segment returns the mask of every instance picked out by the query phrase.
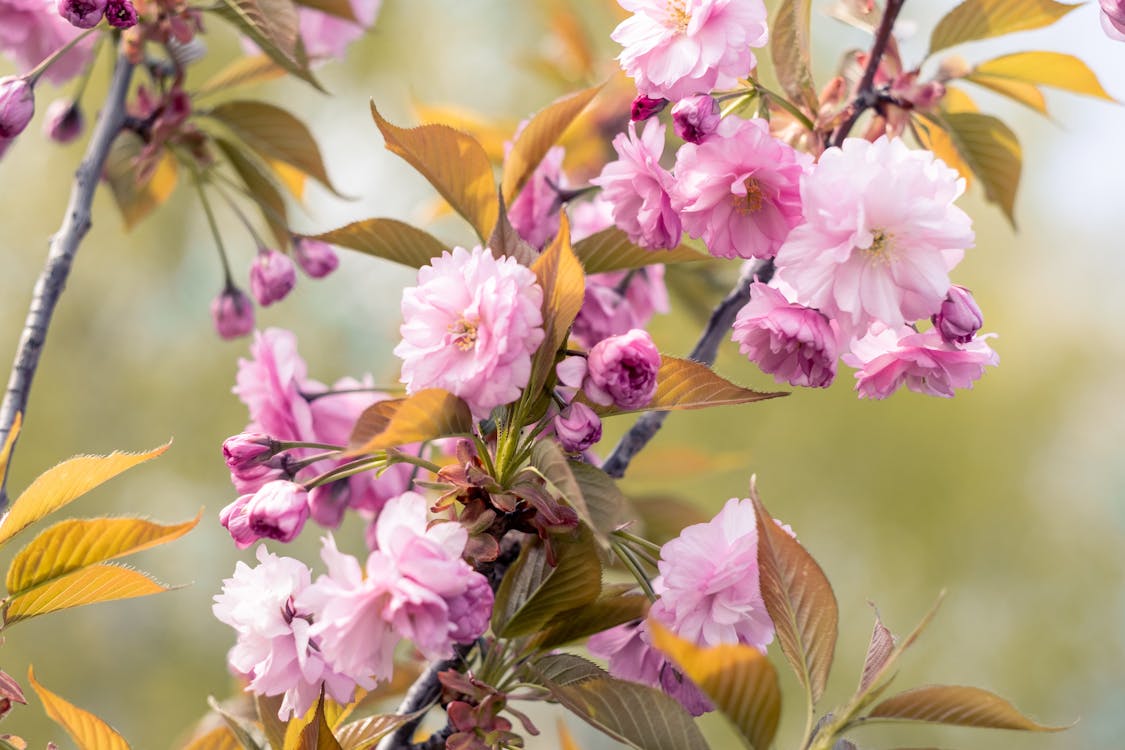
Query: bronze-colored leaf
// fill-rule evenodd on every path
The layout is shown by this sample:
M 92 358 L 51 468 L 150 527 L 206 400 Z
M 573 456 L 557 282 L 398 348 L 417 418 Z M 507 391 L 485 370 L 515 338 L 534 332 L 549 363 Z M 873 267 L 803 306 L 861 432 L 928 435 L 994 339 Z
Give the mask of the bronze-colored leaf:
M 285 75 L 286 71 L 266 54 L 258 54 L 249 56 L 239 56 L 206 81 L 195 93 L 194 97 L 201 97 L 220 92 L 243 85 L 255 84 L 277 79 Z
M 349 440 L 349 453 L 358 454 L 382 450 L 406 444 L 470 433 L 473 425 L 472 414 L 463 400 L 442 389 L 426 389 L 401 399 L 390 399 L 374 404 L 362 413 L 353 430 Z
M 531 374 L 526 392 L 537 395 L 550 376 L 555 364 L 557 352 L 564 342 L 584 300 L 585 280 L 582 267 L 575 255 L 569 241 L 569 224 L 566 213 L 561 212 L 559 232 L 551 243 L 531 266 L 543 291 L 543 314 L 545 337 L 532 360 Z
M 574 243 L 574 252 L 587 274 L 641 268 L 648 265 L 693 262 L 707 260 L 711 257 L 700 253 L 686 245 L 682 245 L 670 250 L 649 250 L 633 244 L 622 230 L 615 227 L 611 227 Z
M 118 135 L 111 146 L 103 172 L 103 177 L 108 185 L 123 219 L 126 230 L 130 230 L 166 201 L 174 190 L 178 181 L 178 169 L 175 157 L 164 148 L 154 158 L 156 163 L 141 175 L 139 160 L 145 145 L 141 137 L 127 130 Z
M 292 721 L 287 730 L 284 746 L 284 750 L 343 750 L 334 736 L 325 714 L 325 699 L 323 691 L 319 700 L 314 709 L 304 722 Z
M 319 90 L 324 90 L 308 68 L 308 62 L 299 34 L 296 4 L 291 0 L 220 0 L 210 10 L 234 25 L 268 57 L 287 72 L 305 81 Z
M 701 409 L 716 406 L 743 404 L 785 396 L 788 392 L 759 392 L 733 384 L 703 364 L 695 361 L 662 355 L 662 361 L 658 372 L 656 392 L 651 402 L 646 406 L 637 409 L 625 410 L 613 406 L 595 407 L 596 412 L 604 416 L 647 411 L 661 411 Z
M 588 525 L 597 537 L 599 532 L 594 526 L 581 489 L 571 469 L 571 465 L 557 442 L 546 439 L 536 441 L 532 448 L 530 463 L 558 492 L 561 496 L 578 514 L 579 518 Z
M 588 522 L 596 535 L 600 537 L 620 527 L 630 519 L 631 508 L 627 498 L 618 487 L 616 481 L 599 468 L 585 462 L 570 462 L 569 467 L 582 495 L 589 518 Z
M 945 113 L 939 117 L 961 159 L 970 167 L 983 186 L 988 200 L 999 205 L 1009 222 L 1015 227 L 1014 206 L 1022 169 L 1022 151 L 1017 138 L 1008 126 L 995 117 L 973 112 Z
M 234 736 L 239 747 L 245 750 L 265 750 L 258 740 L 262 739 L 260 727 L 248 716 L 244 716 L 226 709 L 213 696 L 209 696 L 207 700 L 209 706 L 222 720 L 227 728 Z
M 819 107 L 818 98 L 811 71 L 810 40 L 811 0 L 783 0 L 779 5 L 770 28 L 770 53 L 778 80 L 786 94 L 809 113 L 815 114 Z
M 278 717 L 285 696 L 281 694 L 271 696 L 254 694 L 253 699 L 255 710 L 264 735 L 269 744 L 271 750 L 283 750 L 288 722 Z
M 132 569 L 110 564 L 101 564 L 85 567 L 75 572 L 55 579 L 8 600 L 3 610 L 4 627 L 25 619 L 69 608 L 91 604 L 150 595 L 170 590 L 145 574 Z
M 1044 27 L 1052 24 L 1080 5 L 1063 5 L 1052 0 L 966 0 L 953 9 L 940 20 L 931 33 L 929 54 L 965 42 L 995 37 L 1014 32 Z
M 383 218 L 373 218 L 352 223 L 340 228 L 308 237 L 375 256 L 414 268 L 420 268 L 430 264 L 433 259 L 442 255 L 447 249 L 443 243 L 428 233 L 398 220 Z
M 121 736 L 102 720 L 93 714 L 75 706 L 42 686 L 35 678 L 33 669 L 29 666 L 28 681 L 40 699 L 48 716 L 69 734 L 77 746 L 85 750 L 129 750 L 129 745 Z
M 974 687 L 935 685 L 921 687 L 903 692 L 885 700 L 874 707 L 869 715 L 876 718 L 897 719 L 964 726 L 1046 732 L 1062 731 L 1068 727 L 1042 725 L 1032 720 L 1020 712 L 1008 701 L 988 691 Z
M 646 614 L 650 603 L 646 595 L 633 593 L 605 596 L 584 606 L 558 613 L 544 624 L 534 640 L 537 649 L 545 651 L 578 641 L 594 634 L 625 623 L 640 619 Z
M 377 715 L 354 721 L 343 726 L 337 732 L 336 738 L 342 750 L 371 750 L 384 737 L 390 734 L 407 721 L 417 715 L 391 715 Z
M 867 691 L 882 672 L 890 659 L 894 650 L 895 642 L 893 635 L 883 624 L 876 609 L 873 630 L 865 657 L 859 687 L 857 693 L 861 694 Z
M 258 206 L 273 235 L 276 246 L 284 252 L 291 242 L 291 234 L 288 224 L 288 211 L 279 181 L 267 164 L 259 157 L 225 138 L 217 137 L 213 140 L 243 183 L 246 193 Z
M 515 258 L 521 265 L 531 266 L 539 255 L 538 251 L 519 235 L 518 231 L 511 224 L 504 199 L 500 195 L 498 217 L 492 233 L 488 240 L 487 245 L 493 255 L 499 259 L 505 256 Z

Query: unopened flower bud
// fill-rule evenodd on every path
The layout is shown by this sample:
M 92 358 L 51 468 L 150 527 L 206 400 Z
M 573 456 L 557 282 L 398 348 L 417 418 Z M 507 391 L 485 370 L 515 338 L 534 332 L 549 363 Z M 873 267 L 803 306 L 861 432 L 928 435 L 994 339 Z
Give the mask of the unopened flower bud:
M 239 289 L 233 286 L 229 286 L 212 302 L 211 312 L 215 328 L 222 339 L 229 340 L 247 335 L 254 329 L 254 312 L 251 300 Z
M 952 285 L 938 312 L 930 318 L 944 341 L 951 343 L 968 344 L 984 323 L 982 313 L 969 290 L 957 285 Z
M 253 495 L 249 494 L 244 494 L 222 509 L 219 516 L 220 523 L 227 529 L 235 543 L 241 549 L 245 549 L 255 542 L 257 538 L 250 529 L 246 507 Z
M 6 76 L 0 79 L 0 138 L 11 139 L 20 134 L 27 126 L 34 114 L 34 95 L 32 87 L 24 77 Z
M 554 427 L 556 435 L 564 450 L 571 452 L 582 452 L 591 447 L 601 439 L 602 433 L 602 424 L 600 419 L 590 407 L 580 402 L 573 402 L 554 418 Z
M 673 127 L 678 136 L 687 142 L 699 144 L 717 128 L 720 121 L 720 109 L 717 101 L 709 95 L 700 95 L 684 99 L 676 103 L 672 109 Z
M 223 442 L 222 449 L 225 462 L 231 471 L 263 463 L 276 454 L 280 448 L 280 443 L 264 433 L 242 433 L 228 438 Z
M 613 404 L 622 409 L 636 409 L 646 406 L 652 399 L 657 389 L 657 375 L 661 362 L 661 356 L 649 334 L 641 329 L 633 329 L 624 334 L 604 339 L 590 350 L 588 358 L 588 375 L 584 387 L 585 393 L 594 402 L 603 405 Z
M 58 99 L 51 103 L 46 111 L 44 126 L 44 133 L 52 140 L 61 144 L 69 143 L 82 134 L 85 126 L 84 114 L 76 101 L 68 99 Z
M 246 505 L 246 513 L 250 531 L 259 538 L 267 538 L 287 543 L 295 539 L 303 527 L 309 515 L 308 492 L 302 485 L 286 480 L 276 480 L 266 484 L 252 496 Z
M 105 14 L 107 0 L 58 0 L 57 7 L 59 15 L 77 28 L 86 29 L 92 28 L 98 24 Z
M 105 10 L 105 16 L 108 23 L 112 27 L 120 29 L 127 29 L 136 25 L 138 21 L 137 13 L 131 1 L 132 0 L 108 0 Z
M 289 453 L 280 453 L 256 462 L 248 462 L 234 466 L 229 466 L 231 482 L 239 494 L 255 493 L 268 483 L 278 480 L 292 480 L 296 474 L 293 468 L 294 459 Z
M 645 120 L 657 114 L 667 106 L 669 100 L 662 98 L 652 98 L 641 95 L 634 100 L 631 106 L 631 120 L 635 122 Z
M 288 256 L 273 249 L 261 248 L 250 270 L 250 285 L 253 296 L 262 306 L 268 306 L 284 298 L 294 288 L 296 281 L 296 273 L 294 263 Z
M 1125 24 L 1125 0 L 1100 0 L 1100 7 L 1102 11 L 1113 20 L 1121 24 Z
M 300 237 L 295 239 L 293 245 L 294 255 L 299 266 L 309 277 L 318 279 L 326 276 L 335 270 L 339 264 L 339 258 L 331 246 L 324 242 L 308 238 Z
M 309 491 L 308 502 L 311 517 L 319 525 L 326 528 L 336 528 L 340 526 L 350 501 L 351 496 L 349 483 L 347 479 L 343 479 L 316 486 Z

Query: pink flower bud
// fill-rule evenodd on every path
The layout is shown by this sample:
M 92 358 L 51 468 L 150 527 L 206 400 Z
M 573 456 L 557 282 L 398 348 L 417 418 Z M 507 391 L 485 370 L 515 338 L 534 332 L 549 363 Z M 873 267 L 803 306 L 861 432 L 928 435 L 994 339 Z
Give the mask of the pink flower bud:
M 641 95 L 633 101 L 631 108 L 631 120 L 635 122 L 646 120 L 662 111 L 668 105 L 668 100 L 663 98 L 653 98 Z
M 138 21 L 138 17 L 135 8 L 130 0 L 108 0 L 105 11 L 105 16 L 108 23 L 112 27 L 120 29 L 127 29 L 136 25 Z
M 61 144 L 69 143 L 81 135 L 85 126 L 85 117 L 77 102 L 69 99 L 58 99 L 51 103 L 46 111 L 44 126 L 44 133 L 52 140 Z
M 296 271 L 293 262 L 288 256 L 273 249 L 261 248 L 250 270 L 250 285 L 253 296 L 262 306 L 268 306 L 284 298 L 294 288 L 296 281 Z
M 249 462 L 230 468 L 232 484 L 240 494 L 255 493 L 265 485 L 270 482 L 278 480 L 290 480 L 294 478 L 295 472 L 292 467 L 293 461 L 292 457 L 286 453 L 281 453 L 255 463 Z
M 245 468 L 262 464 L 277 453 L 280 447 L 280 443 L 264 433 L 242 433 L 228 438 L 223 442 L 222 449 L 225 462 L 232 472 Z
M 77 28 L 86 29 L 92 28 L 100 22 L 105 13 L 107 0 L 57 0 L 57 7 L 58 13 L 71 24 Z
M 640 329 L 633 329 L 624 334 L 604 339 L 592 348 L 588 357 L 588 376 L 584 387 L 587 395 L 594 402 L 603 405 L 613 404 L 622 409 L 637 409 L 647 405 L 653 399 L 657 386 L 657 375 L 661 362 L 661 356 L 648 333 Z
M 237 546 L 241 549 L 245 549 L 256 541 L 258 537 L 250 529 L 246 507 L 253 495 L 249 494 L 244 494 L 222 509 L 219 516 L 220 523 L 228 530 Z
M 602 433 L 602 427 L 601 420 L 591 408 L 580 402 L 573 402 L 554 418 L 554 426 L 555 432 L 563 449 L 569 452 L 581 452 L 587 450 L 601 439 Z
M 310 490 L 308 500 L 310 515 L 316 523 L 325 528 L 337 528 L 342 522 L 345 512 L 349 506 L 351 495 L 349 482 L 345 479 L 316 486 Z
M 338 256 L 331 246 L 321 241 L 300 237 L 295 239 L 293 247 L 297 263 L 309 277 L 317 279 L 325 277 L 336 269 L 339 264 Z
M 958 285 L 952 285 L 938 312 L 930 318 L 944 341 L 951 343 L 968 344 L 983 325 L 983 316 L 970 291 Z
M 308 492 L 303 486 L 287 480 L 276 480 L 268 483 L 255 493 L 245 506 L 250 530 L 259 538 L 268 538 L 287 543 L 295 539 L 303 527 L 309 515 Z
M 1117 22 L 1118 24 L 1125 25 L 1125 0 L 1100 0 L 1100 5 L 1102 12 L 1112 20 Z
M 34 114 L 35 105 L 32 87 L 25 78 L 6 76 L 0 79 L 0 138 L 11 139 L 20 134 L 27 126 Z
M 229 340 L 247 335 L 254 329 L 254 313 L 253 306 L 249 298 L 239 289 L 233 286 L 228 286 L 212 303 L 211 312 L 215 328 L 222 339 Z
M 680 100 L 672 109 L 673 127 L 678 136 L 687 142 L 698 144 L 717 129 L 720 119 L 720 109 L 717 101 L 709 95 L 699 95 Z

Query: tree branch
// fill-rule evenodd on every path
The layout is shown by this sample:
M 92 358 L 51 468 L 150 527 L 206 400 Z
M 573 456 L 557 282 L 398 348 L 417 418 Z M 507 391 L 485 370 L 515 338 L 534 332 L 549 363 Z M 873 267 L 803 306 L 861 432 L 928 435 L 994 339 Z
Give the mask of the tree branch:
M 874 89 L 874 80 L 890 40 L 894 25 L 906 0 L 887 0 L 887 5 L 880 23 L 864 72 L 858 85 L 855 97 L 850 106 L 850 113 L 846 120 L 835 132 L 831 140 L 831 145 L 840 147 L 864 112 L 878 103 L 879 97 Z
M 714 309 L 701 336 L 689 354 L 688 358 L 711 366 L 716 359 L 719 345 L 726 336 L 738 312 L 750 299 L 750 284 L 756 278 L 764 283 L 772 278 L 774 271 L 773 259 L 747 264 L 734 287 Z M 603 470 L 613 478 L 622 478 L 630 462 L 653 438 L 661 427 L 669 412 L 664 410 L 644 413 L 622 438 L 602 466 Z
M 59 230 L 51 239 L 47 259 L 35 287 L 0 410 L 0 446 L 5 441 L 11 430 L 17 413 L 25 412 L 30 389 L 54 310 L 66 283 L 77 248 L 91 227 L 91 203 L 113 141 L 120 130 L 125 116 L 125 99 L 134 68 L 122 55 L 116 61 L 110 88 L 84 157 L 77 170 L 63 222 Z M 6 474 L 0 478 L 0 510 L 7 506 Z

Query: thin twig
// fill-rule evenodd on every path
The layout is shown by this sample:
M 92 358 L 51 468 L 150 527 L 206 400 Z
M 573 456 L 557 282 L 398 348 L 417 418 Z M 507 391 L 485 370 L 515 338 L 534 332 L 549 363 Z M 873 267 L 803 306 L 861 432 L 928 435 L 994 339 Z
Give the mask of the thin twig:
M 887 0 L 887 5 L 882 18 L 863 74 L 857 88 L 855 97 L 850 106 L 849 116 L 833 135 L 831 142 L 832 146 L 840 147 L 864 112 L 878 102 L 879 98 L 874 89 L 874 80 L 890 40 L 894 25 L 906 0 Z
M 112 81 L 85 155 L 77 170 L 62 225 L 50 242 L 47 259 L 36 284 L 14 360 L 8 384 L 0 410 L 0 445 L 7 438 L 17 413 L 25 412 L 30 390 L 53 313 L 68 277 L 77 248 L 91 227 L 91 203 L 113 141 L 121 129 L 125 114 L 125 101 L 134 67 L 123 55 L 116 60 Z M 0 510 L 7 506 L 6 474 L 0 481 Z

